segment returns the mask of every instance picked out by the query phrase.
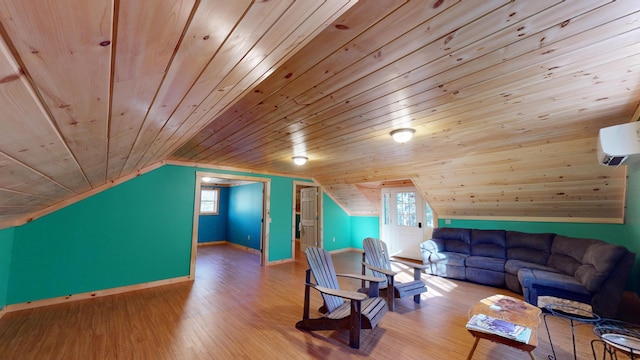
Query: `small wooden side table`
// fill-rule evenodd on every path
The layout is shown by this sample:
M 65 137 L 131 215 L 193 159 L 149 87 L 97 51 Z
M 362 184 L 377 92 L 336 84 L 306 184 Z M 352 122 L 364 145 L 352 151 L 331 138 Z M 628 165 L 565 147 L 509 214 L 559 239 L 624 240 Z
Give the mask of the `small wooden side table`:
M 496 318 L 505 320 L 518 325 L 522 325 L 531 329 L 531 335 L 528 342 L 525 343 L 498 335 L 469 329 L 467 329 L 475 338 L 474 344 L 466 360 L 471 360 L 480 339 L 486 339 L 498 343 L 513 347 L 528 353 L 531 359 L 536 360 L 533 351 L 538 346 L 538 327 L 540 323 L 540 318 L 541 310 L 537 307 L 515 298 L 503 295 L 494 295 L 480 301 L 470 308 L 468 315 L 469 318 L 476 314 L 484 314 Z

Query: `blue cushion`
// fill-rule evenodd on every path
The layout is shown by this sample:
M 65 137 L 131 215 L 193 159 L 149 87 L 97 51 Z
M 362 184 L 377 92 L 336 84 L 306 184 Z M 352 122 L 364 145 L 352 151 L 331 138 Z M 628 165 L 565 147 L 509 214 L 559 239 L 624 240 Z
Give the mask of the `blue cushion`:
M 556 235 L 551 248 L 551 255 L 550 255 L 546 265 L 550 267 L 555 268 L 568 275 L 574 276 L 577 270 L 582 264 L 582 260 L 587 250 L 592 244 L 602 242 L 598 240 L 573 238 L 559 235 Z
M 471 255 L 478 256 L 483 256 L 504 259 L 506 258 L 505 240 L 505 230 L 479 230 L 473 229 L 471 232 Z
M 489 257 L 477 256 L 470 256 L 465 259 L 465 264 L 467 267 L 471 267 L 484 269 L 501 272 L 504 272 L 505 268 L 505 260 L 503 259 Z
M 469 256 L 465 254 L 456 253 L 452 252 L 441 252 L 437 253 L 432 253 L 429 259 L 430 263 L 438 264 L 465 267 L 465 259 Z
M 522 269 L 518 273 L 518 278 L 523 287 L 528 288 L 538 285 L 562 289 L 567 292 L 572 292 L 582 294 L 589 294 L 586 288 L 575 277 L 561 273 L 538 270 Z
M 449 252 L 455 252 L 470 255 L 470 236 L 471 230 L 469 229 L 451 228 L 443 227 L 441 228 L 437 228 L 433 230 L 432 237 L 434 239 L 441 239 L 445 247 L 444 251 Z
M 550 253 L 551 245 L 555 235 L 551 233 L 526 233 L 515 231 L 507 231 L 506 234 L 507 259 L 522 260 L 530 263 L 543 264 L 547 263 Z
M 527 262 L 520 260 L 507 260 L 505 264 L 505 271 L 510 274 L 517 275 L 518 271 L 523 268 L 539 270 L 543 270 L 553 272 L 558 272 L 558 270 L 540 264 Z
M 618 262 L 627 252 L 626 248 L 602 242 L 593 244 L 587 249 L 583 258 L 583 264 L 576 271 L 575 276 L 589 291 L 594 292 L 598 290 L 604 281 L 609 275 Z

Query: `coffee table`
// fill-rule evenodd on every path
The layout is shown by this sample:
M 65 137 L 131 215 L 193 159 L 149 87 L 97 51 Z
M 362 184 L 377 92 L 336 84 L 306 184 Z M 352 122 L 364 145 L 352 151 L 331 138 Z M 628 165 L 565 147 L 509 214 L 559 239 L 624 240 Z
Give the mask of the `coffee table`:
M 522 342 L 495 334 L 469 329 L 467 329 L 475 338 L 474 344 L 466 360 L 471 360 L 480 339 L 486 339 L 498 343 L 513 347 L 526 352 L 530 355 L 531 359 L 536 359 L 532 351 L 537 347 L 538 341 L 538 336 L 537 332 L 540 321 L 541 310 L 537 307 L 515 298 L 499 294 L 483 299 L 470 308 L 468 315 L 469 318 L 476 314 L 484 314 L 496 318 L 505 320 L 518 325 L 522 325 L 531 329 L 531 335 L 527 343 Z

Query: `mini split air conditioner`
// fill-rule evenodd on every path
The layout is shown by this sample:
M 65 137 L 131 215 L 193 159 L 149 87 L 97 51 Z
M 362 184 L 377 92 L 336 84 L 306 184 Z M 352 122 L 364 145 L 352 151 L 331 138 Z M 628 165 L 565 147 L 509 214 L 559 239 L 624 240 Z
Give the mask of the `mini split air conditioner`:
M 597 151 L 598 162 L 602 165 L 607 166 L 618 166 L 627 163 L 631 163 L 640 160 L 640 123 L 639 121 L 612 126 L 600 129 L 598 138 Z

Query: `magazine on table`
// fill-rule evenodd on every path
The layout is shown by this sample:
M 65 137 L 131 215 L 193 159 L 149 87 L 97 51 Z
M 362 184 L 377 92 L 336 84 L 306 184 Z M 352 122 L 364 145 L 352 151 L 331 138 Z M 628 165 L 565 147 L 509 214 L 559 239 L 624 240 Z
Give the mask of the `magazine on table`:
M 531 329 L 525 326 L 512 323 L 508 321 L 496 318 L 483 314 L 476 314 L 471 317 L 467 323 L 466 328 L 477 331 L 494 334 L 525 343 L 528 343 L 531 333 Z

